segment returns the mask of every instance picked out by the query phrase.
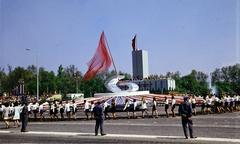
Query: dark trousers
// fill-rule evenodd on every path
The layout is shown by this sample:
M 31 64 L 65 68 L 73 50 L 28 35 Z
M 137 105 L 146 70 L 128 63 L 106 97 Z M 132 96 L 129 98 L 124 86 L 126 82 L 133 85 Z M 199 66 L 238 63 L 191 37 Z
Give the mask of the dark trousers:
M 100 133 L 103 134 L 103 119 L 96 119 L 95 131 L 95 135 L 99 134 L 98 133 L 99 125 L 100 127 Z
M 23 116 L 22 119 L 22 126 L 21 131 L 25 131 L 27 126 L 28 120 L 28 116 Z
M 193 137 L 193 123 L 191 119 L 190 118 L 182 117 L 182 123 L 184 134 L 186 138 L 188 137 L 187 128 L 188 125 L 190 136 L 191 137 Z

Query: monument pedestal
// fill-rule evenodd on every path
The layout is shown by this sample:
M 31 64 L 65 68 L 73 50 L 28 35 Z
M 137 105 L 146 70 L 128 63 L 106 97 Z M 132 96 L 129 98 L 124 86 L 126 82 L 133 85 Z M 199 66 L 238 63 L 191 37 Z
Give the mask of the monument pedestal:
M 125 91 L 121 91 L 123 92 L 111 93 L 98 93 L 94 94 L 94 97 L 104 97 L 102 96 L 106 97 L 110 96 L 108 97 L 119 96 L 142 96 L 150 94 L 149 93 L 149 91 L 135 91 L 131 92 Z

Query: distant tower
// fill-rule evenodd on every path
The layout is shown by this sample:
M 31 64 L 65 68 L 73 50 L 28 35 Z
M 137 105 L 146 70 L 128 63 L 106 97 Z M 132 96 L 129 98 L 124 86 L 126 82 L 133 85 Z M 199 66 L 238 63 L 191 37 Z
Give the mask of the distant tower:
M 148 59 L 148 52 L 144 50 L 133 49 L 132 54 L 132 59 L 133 75 L 133 79 L 142 79 L 147 78 L 149 74 Z

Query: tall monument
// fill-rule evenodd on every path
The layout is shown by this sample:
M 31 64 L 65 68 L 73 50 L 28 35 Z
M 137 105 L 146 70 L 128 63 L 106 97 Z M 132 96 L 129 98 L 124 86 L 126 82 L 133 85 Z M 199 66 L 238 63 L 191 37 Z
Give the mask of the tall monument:
M 133 79 L 142 79 L 147 78 L 149 74 L 148 57 L 148 52 L 144 50 L 133 49 L 132 54 L 132 63 L 133 75 Z

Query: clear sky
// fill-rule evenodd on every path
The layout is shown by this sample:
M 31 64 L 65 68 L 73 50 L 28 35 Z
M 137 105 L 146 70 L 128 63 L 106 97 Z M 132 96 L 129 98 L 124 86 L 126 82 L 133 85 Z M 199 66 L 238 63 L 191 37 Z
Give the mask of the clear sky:
M 233 64 L 239 61 L 239 12 L 240 0 L 0 0 L 0 67 L 7 68 L 7 64 L 14 66 L 26 66 L 35 63 L 36 53 L 38 56 L 38 61 L 39 65 L 44 67 L 48 70 L 56 71 L 59 65 L 67 66 L 71 64 L 76 65 L 78 69 L 84 73 L 87 69 L 86 63 L 91 59 L 97 47 L 101 32 L 105 31 L 106 37 L 114 59 L 117 69 L 125 72 L 132 73 L 131 50 L 131 41 L 135 34 L 137 34 L 137 44 L 140 49 L 148 50 L 149 56 L 149 70 L 151 74 L 164 74 L 169 71 L 173 72 L 178 71 L 182 74 L 187 74 L 193 69 L 199 70 L 208 73 L 224 65 Z M 28 47 L 32 51 L 25 51 Z

